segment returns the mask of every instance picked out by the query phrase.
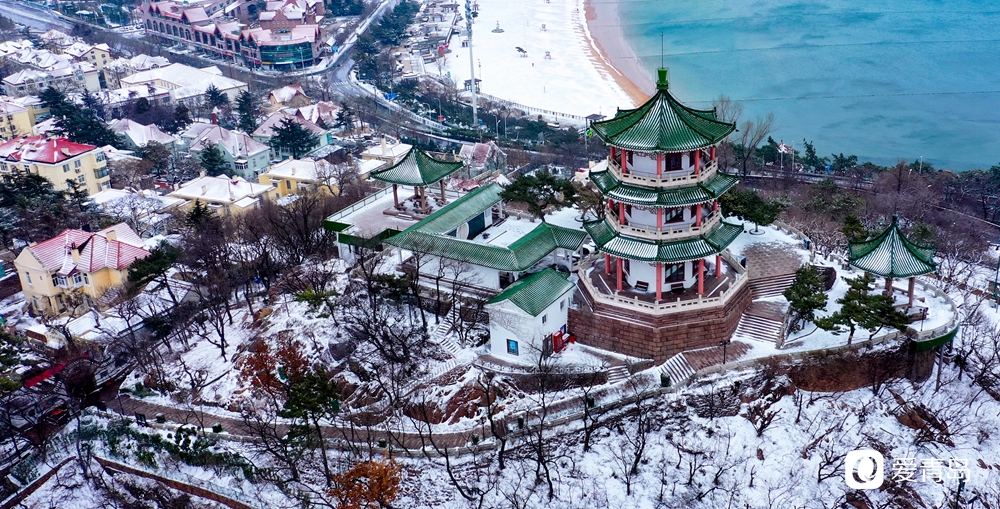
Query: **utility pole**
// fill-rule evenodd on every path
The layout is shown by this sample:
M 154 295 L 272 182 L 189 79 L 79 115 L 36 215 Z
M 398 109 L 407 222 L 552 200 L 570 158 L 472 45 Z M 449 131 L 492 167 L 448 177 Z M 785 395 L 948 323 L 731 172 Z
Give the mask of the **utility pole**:
M 472 0 L 466 0 L 465 6 L 466 20 L 468 35 L 469 58 L 470 64 L 470 86 L 472 101 L 473 129 L 478 129 L 477 104 L 477 95 L 475 73 L 475 62 L 473 58 L 472 37 L 472 21 L 475 13 L 472 10 Z

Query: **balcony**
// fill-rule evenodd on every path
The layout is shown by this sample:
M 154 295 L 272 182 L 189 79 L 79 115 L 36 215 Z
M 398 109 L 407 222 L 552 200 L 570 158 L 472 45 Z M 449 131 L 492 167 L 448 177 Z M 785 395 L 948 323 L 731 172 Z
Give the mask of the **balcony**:
M 724 265 L 722 277 L 714 277 L 714 270 L 707 270 L 704 279 L 705 296 L 698 296 L 696 287 L 668 291 L 669 286 L 665 282 L 661 300 L 656 300 L 655 289 L 636 289 L 623 282 L 623 291 L 616 292 L 617 283 L 615 274 L 605 274 L 604 259 L 599 254 L 581 264 L 578 273 L 581 287 L 586 298 L 596 303 L 608 305 L 652 315 L 661 315 L 716 307 L 724 305 L 731 300 L 748 282 L 747 270 L 737 262 L 727 250 L 721 254 Z
M 606 213 L 614 219 L 612 226 L 619 233 L 625 235 L 653 241 L 669 241 L 680 240 L 694 237 L 710 231 L 716 227 L 722 220 L 721 213 L 713 212 L 703 219 L 701 226 L 696 226 L 693 222 L 689 224 L 685 222 L 664 223 L 662 229 L 658 231 L 655 227 L 644 227 L 628 224 L 624 225 L 620 224 L 620 217 L 611 210 Z
M 715 175 L 718 169 L 718 162 L 709 162 L 700 168 L 700 173 L 696 175 L 686 170 L 668 172 L 661 176 L 649 176 L 632 173 L 623 174 L 620 166 L 616 160 L 605 160 L 594 167 L 592 171 L 601 171 L 604 164 L 620 182 L 648 187 L 667 188 L 676 188 L 692 186 L 707 181 Z

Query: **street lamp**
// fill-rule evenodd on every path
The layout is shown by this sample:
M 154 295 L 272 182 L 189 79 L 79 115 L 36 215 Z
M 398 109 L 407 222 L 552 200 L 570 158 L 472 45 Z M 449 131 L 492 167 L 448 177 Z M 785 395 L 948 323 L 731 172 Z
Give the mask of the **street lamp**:
M 498 141 L 500 137 L 499 134 L 499 126 L 500 120 L 499 115 L 496 120 L 496 124 L 495 128 L 497 136 Z

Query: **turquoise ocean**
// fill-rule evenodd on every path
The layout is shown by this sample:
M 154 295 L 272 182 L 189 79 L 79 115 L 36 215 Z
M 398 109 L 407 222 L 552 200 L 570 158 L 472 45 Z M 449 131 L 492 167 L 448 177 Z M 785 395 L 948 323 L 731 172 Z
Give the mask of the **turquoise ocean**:
M 694 107 L 707 107 L 720 93 L 745 103 L 745 118 L 774 112 L 778 127 L 773 136 L 802 150 L 802 139 L 812 140 L 821 156 L 841 152 L 888 166 L 901 158 L 913 161 L 921 157 L 938 168 L 964 170 L 1000 164 L 1000 3 L 966 0 L 911 0 L 799 2 L 790 0 L 622 0 L 618 6 L 623 35 L 650 74 L 661 64 L 661 35 L 663 43 L 662 60 L 670 68 L 671 88 L 679 99 Z

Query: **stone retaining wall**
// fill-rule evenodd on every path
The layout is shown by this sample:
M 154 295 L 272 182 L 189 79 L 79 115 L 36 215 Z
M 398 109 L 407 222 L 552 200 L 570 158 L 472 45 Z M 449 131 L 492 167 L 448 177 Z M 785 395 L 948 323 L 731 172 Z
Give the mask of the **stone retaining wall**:
M 582 304 L 579 309 L 569 309 L 568 330 L 583 344 L 639 358 L 654 359 L 658 364 L 683 351 L 715 346 L 731 337 L 738 325 L 741 316 L 753 299 L 749 285 L 745 285 L 721 306 L 655 316 L 626 310 L 620 307 L 603 304 L 585 295 L 592 305 Z M 582 285 L 579 291 L 587 292 Z

